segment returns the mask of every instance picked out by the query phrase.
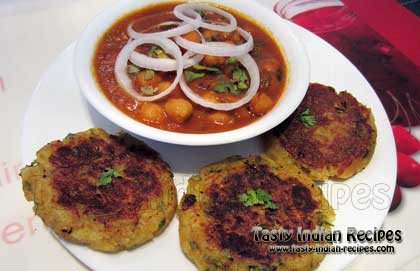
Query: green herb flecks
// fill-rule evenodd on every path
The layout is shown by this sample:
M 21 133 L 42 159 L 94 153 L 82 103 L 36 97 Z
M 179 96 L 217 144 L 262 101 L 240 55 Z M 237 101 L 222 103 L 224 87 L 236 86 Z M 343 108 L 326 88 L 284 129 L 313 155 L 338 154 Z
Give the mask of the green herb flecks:
M 249 79 L 247 74 L 245 70 L 241 69 L 237 68 L 239 69 L 235 69 L 232 74 L 232 79 L 235 83 L 238 82 L 238 83 L 241 82 L 245 83 L 248 82 Z
M 166 222 L 166 218 L 163 218 L 160 222 L 158 226 L 158 230 L 160 230 L 165 226 Z
M 272 197 L 268 193 L 261 189 L 253 190 L 252 188 L 251 190 L 247 190 L 247 192 L 240 195 L 239 196 L 239 201 L 248 207 L 250 206 L 259 205 L 263 205 L 264 209 L 270 209 L 274 210 L 279 208 L 272 202 Z
M 127 73 L 131 74 L 135 74 L 141 71 L 141 68 L 133 64 L 128 64 L 127 69 Z
M 220 73 L 221 73 L 221 70 L 219 68 L 206 66 L 197 64 L 193 65 L 193 68 L 197 70 L 202 70 L 211 72 Z
M 237 64 L 238 62 L 237 58 L 233 57 L 229 57 L 225 62 L 225 64 Z
M 142 86 L 140 89 L 141 93 L 146 96 L 152 96 L 158 91 L 160 90 L 158 89 L 160 88 L 151 86 L 147 85 L 149 86 Z
M 144 79 L 147 81 L 151 80 L 155 76 L 155 72 L 152 70 L 146 70 L 144 75 Z
M 106 168 L 106 170 L 100 174 L 98 182 L 98 186 L 101 186 L 111 184 L 114 177 L 115 178 L 122 177 L 122 175 L 113 169 L 111 168 Z
M 159 58 L 167 58 L 167 56 L 165 52 L 159 47 L 157 46 L 153 46 L 150 50 L 149 52 L 152 57 Z
M 214 90 L 219 93 L 227 93 L 229 92 L 233 94 L 237 94 L 238 92 L 237 86 L 233 84 L 234 83 L 230 80 L 226 79 L 225 75 L 224 77 L 223 75 L 217 82 L 214 87 Z
M 249 79 L 248 75 L 245 70 L 238 68 L 237 68 L 233 71 L 232 76 L 232 81 L 235 86 L 240 90 L 244 90 L 248 89 L 249 85 Z
M 306 110 L 301 113 L 299 119 L 301 122 L 305 127 L 309 127 L 314 125 L 316 124 L 316 120 L 314 116 L 310 114 L 312 113 L 308 107 Z
M 201 78 L 205 76 L 205 73 L 197 73 L 190 71 L 189 72 L 188 70 L 184 72 L 185 78 L 188 82 L 190 82 L 196 79 Z

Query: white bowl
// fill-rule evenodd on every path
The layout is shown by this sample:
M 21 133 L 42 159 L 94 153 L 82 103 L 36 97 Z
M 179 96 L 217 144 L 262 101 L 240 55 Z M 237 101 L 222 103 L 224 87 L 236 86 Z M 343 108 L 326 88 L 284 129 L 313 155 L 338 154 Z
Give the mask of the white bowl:
M 289 27 L 288 23 L 273 12 L 252 0 L 205 0 L 204 2 L 215 3 L 235 9 L 249 16 L 267 28 L 277 40 L 283 52 L 288 70 L 286 87 L 280 100 L 272 110 L 260 119 L 244 127 L 226 132 L 206 134 L 192 134 L 172 132 L 163 130 L 148 126 L 129 117 L 122 112 L 109 101 L 100 89 L 96 82 L 91 69 L 91 63 L 98 40 L 105 31 L 124 14 L 142 7 L 159 2 L 173 2 L 175 1 L 136 0 L 120 0 L 94 18 L 81 35 L 77 43 L 75 54 L 75 71 L 76 77 L 83 94 L 91 105 L 104 116 L 112 122 L 126 130 L 137 135 L 159 141 L 168 143 L 186 145 L 216 145 L 236 142 L 257 136 L 276 126 L 287 118 L 298 106 L 305 95 L 309 82 L 310 75 L 308 58 L 303 45 Z

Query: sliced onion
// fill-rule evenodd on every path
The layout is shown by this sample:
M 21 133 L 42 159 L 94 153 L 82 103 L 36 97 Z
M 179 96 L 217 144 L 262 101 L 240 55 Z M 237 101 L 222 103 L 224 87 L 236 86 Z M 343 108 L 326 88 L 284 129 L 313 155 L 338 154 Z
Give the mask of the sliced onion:
M 239 56 L 246 54 L 253 50 L 254 46 L 253 38 L 251 34 L 243 29 L 238 27 L 237 29 L 239 33 L 246 41 L 245 43 L 238 45 L 233 45 L 228 43 L 222 42 L 220 44 L 225 44 L 230 46 L 212 46 L 220 42 L 211 42 L 199 43 L 193 42 L 184 38 L 180 36 L 174 37 L 177 44 L 186 49 L 194 52 L 199 54 L 215 56 L 224 56 L 228 57 Z
M 238 108 L 247 103 L 255 96 L 259 88 L 260 82 L 260 77 L 259 70 L 257 64 L 253 58 L 248 54 L 236 58 L 245 67 L 249 74 L 250 78 L 250 85 L 247 91 L 246 95 L 239 100 L 235 102 L 231 103 L 217 103 L 209 101 L 203 98 L 192 90 L 187 84 L 185 80 L 184 76 L 182 76 L 180 81 L 180 85 L 184 93 L 189 99 L 198 104 L 204 107 L 211 108 L 216 110 L 227 111 L 232 110 Z
M 237 27 L 237 22 L 235 17 L 231 14 L 223 10 L 216 7 L 202 4 L 190 4 L 180 4 L 175 7 L 173 12 L 175 16 L 181 20 L 186 22 L 194 26 L 223 32 L 230 32 L 234 31 Z M 196 10 L 207 10 L 218 14 L 223 16 L 229 20 L 229 25 L 223 25 L 207 23 L 202 20 L 200 15 L 200 19 L 198 19 Z M 189 15 L 194 14 L 195 18 L 189 17 Z
M 137 66 L 154 70 L 163 71 L 167 72 L 168 71 L 173 71 L 177 70 L 177 64 L 174 59 L 164 58 L 155 58 L 133 51 L 129 58 L 130 61 Z M 184 62 L 184 70 L 198 63 L 202 60 L 204 56 L 200 54 L 197 54 L 191 51 L 187 51 L 183 56 Z M 197 30 L 195 30 L 200 36 L 203 43 L 205 42 L 203 35 Z
M 154 70 L 168 72 L 177 70 L 178 66 L 176 60 L 168 58 L 153 58 L 135 51 L 130 54 L 129 60 L 134 64 L 140 67 Z M 188 51 L 183 55 L 184 63 L 183 69 L 186 69 L 198 63 L 202 60 L 204 56 L 200 54 L 197 54 L 191 51 Z
M 169 94 L 177 85 L 182 77 L 183 71 L 184 62 L 182 54 L 180 48 L 171 40 L 165 38 L 159 37 L 150 37 L 146 38 L 141 38 L 133 40 L 126 44 L 122 49 L 117 57 L 115 65 L 114 73 L 118 82 L 126 92 L 134 98 L 140 101 L 154 101 L 159 99 Z M 144 96 L 139 93 L 133 89 L 132 82 L 127 73 L 127 63 L 131 54 L 135 51 L 136 48 L 143 44 L 155 44 L 160 46 L 166 52 L 174 57 L 177 64 L 176 77 L 172 83 L 167 89 L 160 93 L 156 95 L 152 96 Z
M 130 23 L 127 28 L 127 32 L 129 36 L 130 37 L 134 39 L 140 38 L 143 37 L 150 37 L 155 36 L 167 38 L 182 35 L 197 29 L 197 27 L 191 24 L 174 21 L 168 21 L 159 24 L 156 26 L 161 26 L 176 25 L 177 27 L 168 30 L 157 32 L 148 33 L 144 33 L 138 32 L 133 29 L 133 26 L 135 22 Z M 201 16 L 197 13 L 193 14 L 199 22 L 201 20 Z

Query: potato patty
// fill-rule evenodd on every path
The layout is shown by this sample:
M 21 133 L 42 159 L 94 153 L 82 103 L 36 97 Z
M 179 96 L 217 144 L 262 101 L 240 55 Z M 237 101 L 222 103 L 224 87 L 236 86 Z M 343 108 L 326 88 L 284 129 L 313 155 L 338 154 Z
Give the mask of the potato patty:
M 376 128 L 371 110 L 362 105 L 350 94 L 346 92 L 341 92 L 337 94 L 333 88 L 319 84 L 311 84 L 302 103 L 289 119 L 269 133 L 266 143 L 266 154 L 276 161 L 288 160 L 294 162 L 313 178 L 319 180 L 325 180 L 331 177 L 342 179 L 349 178 L 364 168 L 369 162 L 374 152 L 376 141 Z
M 242 271 L 257 270 L 314 270 L 325 256 L 317 253 L 305 254 L 288 254 L 270 253 L 267 248 L 278 243 L 255 242 L 252 231 L 253 227 L 260 226 L 270 229 L 277 229 L 281 227 L 296 231 L 298 227 L 312 230 L 319 226 L 329 229 L 335 215 L 334 212 L 318 187 L 304 175 L 299 175 L 292 167 L 290 171 L 288 166 L 281 166 L 266 158 L 257 156 L 247 158 L 235 157 L 202 168 L 199 175 L 191 177 L 185 194 L 177 211 L 180 223 L 179 231 L 182 249 L 200 270 L 207 270 L 211 271 L 220 270 Z M 264 205 L 244 202 L 244 196 L 253 191 L 262 194 L 271 202 Z M 279 245 L 305 244 L 296 242 L 296 234 L 293 239 Z
M 39 150 L 35 161 L 21 170 L 21 174 L 26 200 L 34 202 L 34 212 L 59 236 L 67 240 L 88 246 L 94 249 L 107 252 L 115 252 L 135 247 L 151 239 L 162 231 L 172 219 L 177 206 L 176 191 L 169 166 L 159 158 L 159 154 L 127 134 L 109 135 L 101 129 L 92 129 L 76 134 L 70 134 L 62 141 L 53 141 Z

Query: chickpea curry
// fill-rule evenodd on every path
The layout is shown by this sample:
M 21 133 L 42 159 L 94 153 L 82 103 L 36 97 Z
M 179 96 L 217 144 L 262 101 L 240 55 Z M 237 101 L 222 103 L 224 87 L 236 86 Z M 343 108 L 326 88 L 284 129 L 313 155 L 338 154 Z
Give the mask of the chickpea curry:
M 176 2 L 149 6 L 126 15 L 113 24 L 104 34 L 98 42 L 92 64 L 92 69 L 99 86 L 108 99 L 120 110 L 130 117 L 144 124 L 168 131 L 199 134 L 223 132 L 243 127 L 259 119 L 271 110 L 282 96 L 287 78 L 287 69 L 283 55 L 276 41 L 265 28 L 244 15 L 233 10 L 212 6 L 174 3 Z M 186 5 L 195 7 L 187 10 Z

